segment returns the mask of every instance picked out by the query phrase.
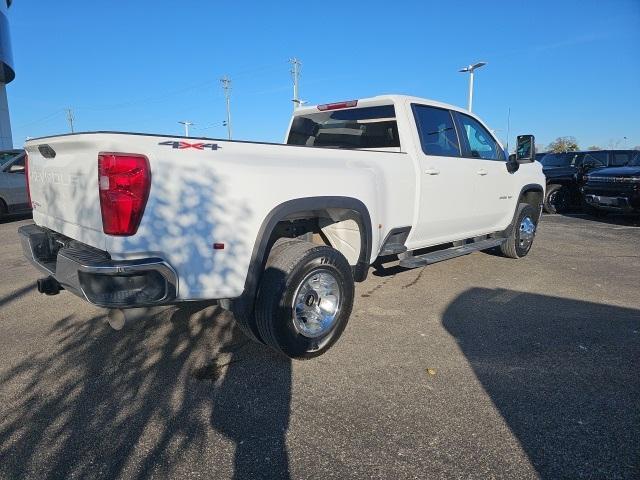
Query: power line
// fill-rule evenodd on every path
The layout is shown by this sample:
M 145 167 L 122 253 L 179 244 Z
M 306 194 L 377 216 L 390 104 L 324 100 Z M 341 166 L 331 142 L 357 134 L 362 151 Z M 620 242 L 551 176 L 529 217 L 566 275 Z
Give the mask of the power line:
M 226 101 L 227 117 L 226 123 L 228 134 L 228 139 L 231 140 L 232 138 L 231 114 L 230 107 L 230 99 L 231 83 L 231 79 L 227 76 L 220 79 L 224 93 Z
M 47 121 L 61 114 L 65 113 L 65 109 L 60 109 L 46 116 L 36 120 L 25 123 L 14 128 L 23 128 Z

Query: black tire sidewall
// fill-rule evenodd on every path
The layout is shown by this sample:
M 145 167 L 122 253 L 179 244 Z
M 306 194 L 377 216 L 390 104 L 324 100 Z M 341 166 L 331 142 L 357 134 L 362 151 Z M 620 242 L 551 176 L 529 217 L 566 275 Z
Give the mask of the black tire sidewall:
M 563 185 L 554 185 L 550 187 L 546 197 L 545 210 L 549 213 L 553 214 L 562 213 L 567 210 L 568 204 L 568 198 L 569 192 L 567 187 Z M 557 198 L 564 198 L 564 203 L 560 205 L 557 204 Z M 552 203 L 551 199 L 555 199 L 556 201 Z
M 312 358 L 321 354 L 330 348 L 338 339 L 346 327 L 351 313 L 354 297 L 354 285 L 351 273 L 351 268 L 345 258 L 338 252 L 329 248 L 311 250 L 292 270 L 287 276 L 284 286 L 280 291 L 280 297 L 277 303 L 276 311 L 272 312 L 273 324 L 273 333 L 279 348 L 287 355 L 293 358 Z M 341 307 L 332 329 L 323 336 L 316 338 L 309 338 L 299 333 L 295 327 L 293 317 L 293 298 L 302 281 L 314 270 L 327 270 L 337 279 L 341 292 Z

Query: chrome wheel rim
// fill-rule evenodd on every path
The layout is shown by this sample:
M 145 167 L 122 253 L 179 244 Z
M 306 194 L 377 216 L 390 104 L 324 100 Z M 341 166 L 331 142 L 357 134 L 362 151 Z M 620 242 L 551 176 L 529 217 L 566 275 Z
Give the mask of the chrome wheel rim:
M 525 216 L 522 220 L 519 227 L 519 245 L 523 248 L 528 249 L 533 241 L 535 233 L 536 225 L 529 216 Z
M 333 273 L 325 269 L 319 269 L 311 272 L 301 282 L 294 295 L 292 308 L 293 312 L 293 323 L 297 332 L 306 337 L 316 338 L 326 334 L 333 328 L 341 308 L 342 294 L 340 285 Z

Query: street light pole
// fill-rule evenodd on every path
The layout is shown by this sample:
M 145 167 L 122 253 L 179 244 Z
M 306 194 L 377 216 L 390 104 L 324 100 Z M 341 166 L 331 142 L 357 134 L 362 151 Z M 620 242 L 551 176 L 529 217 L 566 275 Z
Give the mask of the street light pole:
M 192 122 L 188 121 L 180 121 L 177 123 L 184 125 L 185 131 L 185 137 L 189 137 L 189 126 L 195 125 Z
M 471 65 L 466 66 L 459 70 L 459 72 L 466 73 L 470 73 L 469 82 L 468 110 L 471 112 L 472 110 L 473 94 L 474 74 L 475 69 L 479 68 L 487 64 L 487 62 L 478 62 Z

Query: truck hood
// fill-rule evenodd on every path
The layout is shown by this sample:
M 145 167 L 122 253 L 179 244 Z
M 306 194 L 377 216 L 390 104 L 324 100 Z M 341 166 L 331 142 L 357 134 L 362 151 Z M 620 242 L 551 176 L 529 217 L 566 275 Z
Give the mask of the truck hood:
M 543 172 L 547 178 L 570 177 L 576 173 L 577 169 L 574 167 L 568 166 L 570 167 L 561 166 L 563 167 L 543 167 Z

